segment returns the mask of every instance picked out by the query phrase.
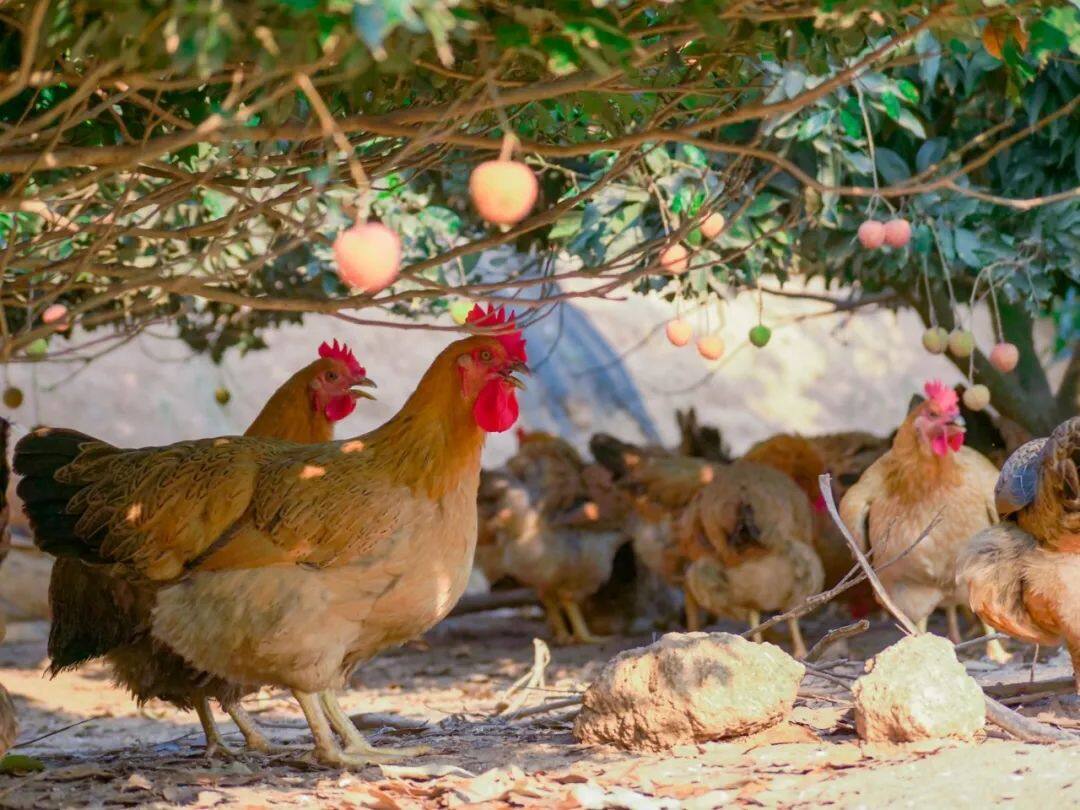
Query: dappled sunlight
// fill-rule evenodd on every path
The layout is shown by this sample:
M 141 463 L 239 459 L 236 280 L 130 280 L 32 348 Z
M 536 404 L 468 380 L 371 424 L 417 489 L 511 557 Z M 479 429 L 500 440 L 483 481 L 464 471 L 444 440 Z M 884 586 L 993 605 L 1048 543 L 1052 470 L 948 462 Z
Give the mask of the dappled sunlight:
M 301 480 L 306 480 L 323 477 L 326 473 L 326 468 L 315 465 L 305 465 L 300 472 L 299 476 Z

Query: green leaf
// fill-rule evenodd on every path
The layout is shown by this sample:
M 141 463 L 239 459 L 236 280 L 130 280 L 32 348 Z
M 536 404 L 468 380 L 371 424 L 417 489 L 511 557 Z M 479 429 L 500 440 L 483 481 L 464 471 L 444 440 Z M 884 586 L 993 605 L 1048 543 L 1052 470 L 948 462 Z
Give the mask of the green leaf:
M 926 139 L 926 132 L 920 120 L 909 109 L 902 108 L 897 122 L 905 129 L 909 131 L 919 139 Z
M 893 121 L 898 121 L 899 119 L 901 108 L 899 100 L 892 92 L 885 92 L 881 98 L 882 103 L 886 113 Z
M 584 216 L 582 212 L 569 212 L 558 220 L 552 227 L 549 233 L 549 238 L 553 240 L 558 240 L 567 239 L 576 235 L 580 232 L 582 225 Z
M 846 107 L 841 109 L 840 114 L 840 118 L 841 124 L 847 136 L 853 139 L 859 139 L 863 134 L 863 126 L 861 116 L 852 112 Z
M 19 775 L 36 772 L 44 771 L 45 767 L 43 762 L 37 758 L 25 755 L 15 754 L 9 754 L 0 760 L 0 774 L 11 775 Z
M 505 23 L 498 25 L 495 29 L 495 36 L 498 47 L 505 50 L 521 47 L 528 46 L 531 41 L 530 31 L 526 26 L 516 23 Z
M 900 93 L 906 100 L 913 104 L 918 104 L 920 96 L 918 88 L 914 83 L 907 79 L 898 79 L 897 85 Z
M 876 151 L 876 157 L 877 169 L 888 184 L 898 184 L 910 178 L 910 171 L 906 162 L 899 154 L 889 148 L 879 147 Z

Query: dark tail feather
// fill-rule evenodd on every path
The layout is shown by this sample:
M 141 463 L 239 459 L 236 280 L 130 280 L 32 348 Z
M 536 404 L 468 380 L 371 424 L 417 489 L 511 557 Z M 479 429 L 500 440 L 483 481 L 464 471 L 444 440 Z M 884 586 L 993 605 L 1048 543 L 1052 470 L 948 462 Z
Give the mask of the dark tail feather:
M 17 487 L 17 493 L 22 501 L 33 532 L 35 545 L 41 550 L 54 556 L 75 556 L 90 562 L 101 562 L 92 538 L 79 538 L 74 531 L 78 516 L 67 511 L 67 503 L 80 490 L 79 486 L 58 482 L 55 477 L 57 471 L 73 461 L 80 453 L 85 443 L 98 441 L 91 437 L 72 430 L 49 428 L 39 428 L 20 440 L 15 447 L 14 462 L 15 472 L 23 476 Z
M 626 475 L 628 470 L 627 459 L 627 454 L 635 454 L 637 448 L 608 434 L 599 433 L 592 436 L 589 443 L 590 449 L 596 461 L 608 470 L 617 481 Z
M 10 482 L 10 466 L 8 458 L 8 449 L 10 430 L 10 425 L 8 421 L 0 418 L 0 563 L 5 559 L 10 548 L 10 538 L 8 530 L 9 512 L 9 504 L 7 495 Z

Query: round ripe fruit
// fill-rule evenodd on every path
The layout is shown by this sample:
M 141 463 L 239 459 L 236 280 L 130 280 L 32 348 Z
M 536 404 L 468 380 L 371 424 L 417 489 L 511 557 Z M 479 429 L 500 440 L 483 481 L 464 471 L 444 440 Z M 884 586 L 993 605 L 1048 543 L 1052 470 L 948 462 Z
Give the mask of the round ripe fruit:
M 400 238 L 393 230 L 378 222 L 358 223 L 339 234 L 334 242 L 333 249 L 340 279 L 351 288 L 371 293 L 378 292 L 394 282 L 399 272 L 402 250 Z
M 955 357 L 961 359 L 969 357 L 974 350 L 975 344 L 975 340 L 973 335 L 970 331 L 961 329 L 955 329 L 949 336 L 948 343 L 948 347 L 951 354 Z
M 491 160 L 479 164 L 472 172 L 469 182 L 469 192 L 476 210 L 484 220 L 497 225 L 513 225 L 525 218 L 535 205 L 539 192 L 537 177 L 525 163 L 512 160 Z
M 984 385 L 978 384 L 972 386 L 964 391 L 962 399 L 965 406 L 973 411 L 980 411 L 984 409 L 989 405 L 991 397 L 989 389 Z
M 869 220 L 864 222 L 859 226 L 858 233 L 858 237 L 859 241 L 864 248 L 871 250 L 880 248 L 885 243 L 885 227 L 881 222 L 874 220 Z
M 725 348 L 724 342 L 720 337 L 714 336 L 702 336 L 697 341 L 697 349 L 700 355 L 706 359 L 711 360 L 718 360 L 723 356 Z
M 708 215 L 701 224 L 700 229 L 703 237 L 708 240 L 712 240 L 719 236 L 724 229 L 726 224 L 726 220 L 722 214 L 714 212 Z
M 949 343 L 949 334 L 943 327 L 932 327 L 924 331 L 922 338 L 923 347 L 929 352 L 933 354 L 941 354 L 947 350 Z
M 765 326 L 760 324 L 753 327 L 749 332 L 749 341 L 756 347 L 761 348 L 767 345 L 771 337 L 771 330 Z
M 46 308 L 42 315 L 42 321 L 46 324 L 53 324 L 61 321 L 66 317 L 68 310 L 64 304 L 57 303 L 51 305 Z
M 686 272 L 689 266 L 689 254 L 686 248 L 680 243 L 676 243 L 662 250 L 659 257 L 662 266 L 666 271 L 676 275 L 680 275 Z
M 8 386 L 3 393 L 3 401 L 5 406 L 11 409 L 16 409 L 20 407 L 24 400 L 23 392 L 17 386 Z
M 229 403 L 231 399 L 231 393 L 226 387 L 218 387 L 215 391 L 214 396 L 218 404 L 223 406 Z
M 1019 351 L 1017 346 L 1008 342 L 1000 342 L 993 347 L 989 359 L 994 368 L 1003 373 L 1008 373 L 1014 370 L 1018 364 L 1019 358 Z
M 677 347 L 685 346 L 690 340 L 692 336 L 692 329 L 690 325 L 684 321 L 678 318 L 672 320 L 667 323 L 665 329 L 667 337 L 670 343 Z
M 893 248 L 901 248 L 906 246 L 910 242 L 912 231 L 910 223 L 906 219 L 900 218 L 896 218 L 885 223 L 884 228 L 884 240 L 885 244 Z
M 472 303 L 463 299 L 452 302 L 449 308 L 450 315 L 456 324 L 461 325 L 465 324 L 468 316 L 473 307 Z
M 1003 49 L 1006 37 L 1004 32 L 994 28 L 991 24 L 987 23 L 982 34 L 982 42 L 985 49 L 990 55 L 999 60 L 1003 59 Z

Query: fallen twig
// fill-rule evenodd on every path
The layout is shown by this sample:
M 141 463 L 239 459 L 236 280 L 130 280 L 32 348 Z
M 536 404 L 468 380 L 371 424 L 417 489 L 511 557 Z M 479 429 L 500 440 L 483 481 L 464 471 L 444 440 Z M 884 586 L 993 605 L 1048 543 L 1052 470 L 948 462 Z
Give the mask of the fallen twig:
M 841 639 L 852 637 L 867 631 L 870 626 L 868 620 L 862 619 L 854 623 L 828 631 L 825 636 L 815 643 L 807 653 L 804 662 L 813 662 L 819 659 L 830 646 Z
M 583 695 L 580 695 L 572 697 L 548 702 L 519 711 L 514 716 L 515 723 L 525 718 L 547 713 L 555 710 L 577 706 L 581 704 L 583 700 Z
M 879 601 L 896 619 L 907 634 L 916 635 L 918 630 L 912 621 L 898 608 L 885 589 L 880 580 L 839 516 L 832 491 L 830 474 L 819 475 L 819 487 L 829 513 L 867 576 Z M 1022 741 L 1038 742 L 1076 741 L 1076 736 L 1023 716 L 1009 709 L 984 692 L 987 718 L 1000 728 Z M 922 534 L 927 535 L 929 527 Z
M 535 591 L 529 587 L 510 590 L 468 595 L 462 597 L 448 615 L 451 617 L 506 608 L 522 607 L 535 605 L 539 604 Z
M 991 633 L 982 636 L 954 644 L 955 650 L 961 650 L 970 647 L 979 645 L 994 640 L 1005 640 L 1011 637 L 1000 633 Z
M 1075 681 L 1073 676 L 1049 679 L 1043 681 L 1033 682 L 1028 681 L 988 685 L 983 687 L 984 692 L 998 699 L 1003 699 L 1043 692 L 1051 694 L 1069 694 L 1075 690 Z
M 534 660 L 531 668 L 505 691 L 496 706 L 496 715 L 507 718 L 517 716 L 519 711 L 529 696 L 529 690 L 546 688 L 546 669 L 551 661 L 551 655 L 549 647 L 542 639 L 533 638 Z M 510 701 L 516 695 L 515 699 Z

